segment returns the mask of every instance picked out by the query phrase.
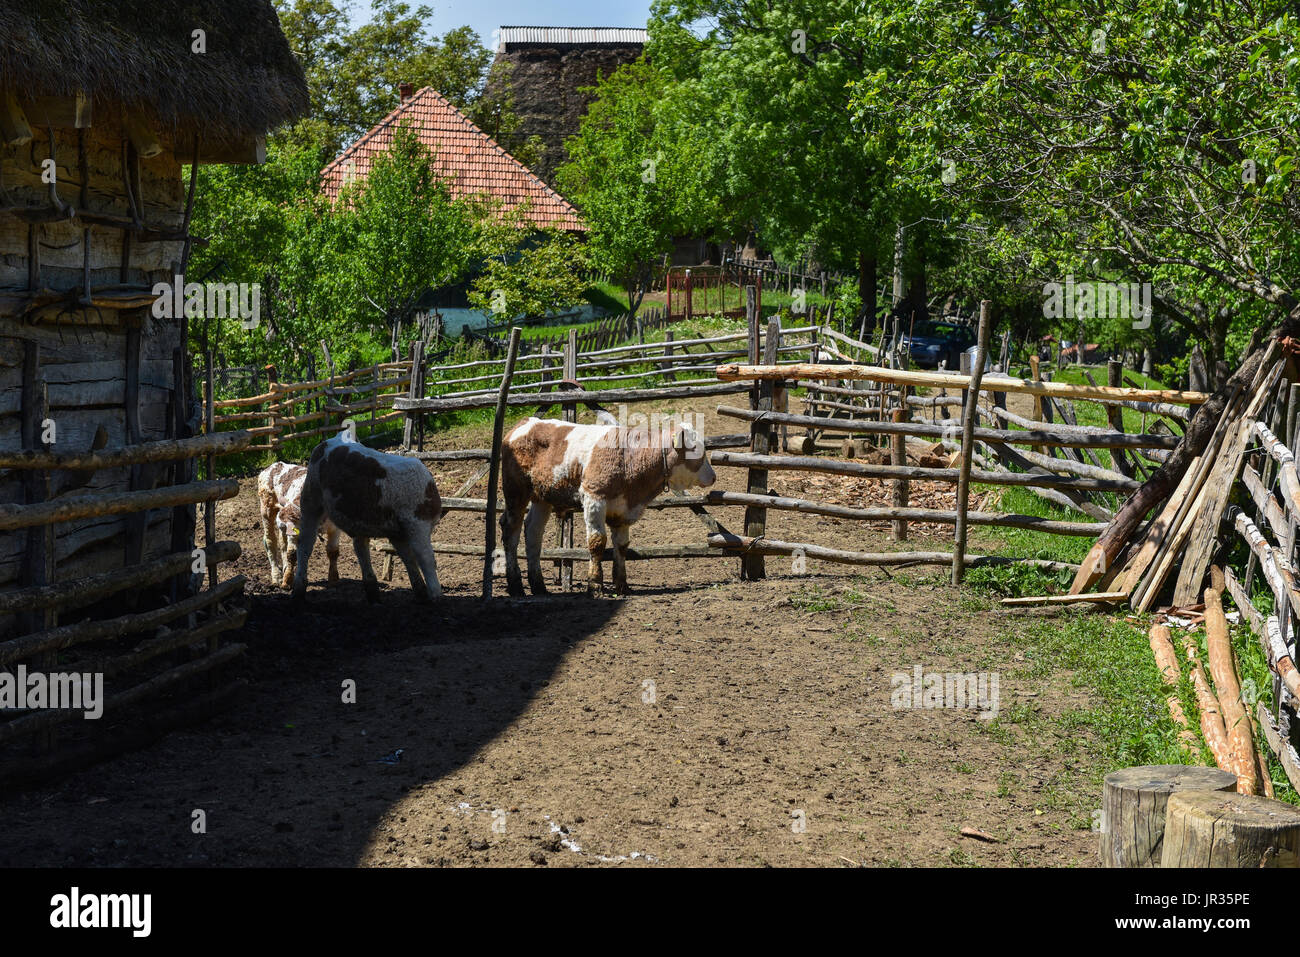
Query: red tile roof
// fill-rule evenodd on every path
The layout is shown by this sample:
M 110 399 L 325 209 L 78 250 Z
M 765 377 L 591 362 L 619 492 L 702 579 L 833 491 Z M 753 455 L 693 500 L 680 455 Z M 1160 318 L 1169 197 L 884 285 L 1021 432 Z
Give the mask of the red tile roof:
M 337 200 L 344 183 L 367 177 L 376 156 L 389 151 L 398 125 L 410 126 L 434 156 L 435 169 L 444 179 L 455 197 L 486 195 L 500 200 L 508 211 L 527 203 L 525 218 L 538 227 L 585 231 L 577 209 L 491 139 L 438 92 L 428 87 L 421 89 L 327 165 L 322 174 L 322 191 L 330 200 Z

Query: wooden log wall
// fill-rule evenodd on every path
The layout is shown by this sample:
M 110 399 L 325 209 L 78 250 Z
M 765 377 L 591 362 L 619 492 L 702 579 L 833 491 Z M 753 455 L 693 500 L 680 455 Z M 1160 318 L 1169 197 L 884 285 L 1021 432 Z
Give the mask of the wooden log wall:
M 238 546 L 208 541 L 199 557 L 195 553 L 195 504 L 231 494 L 230 484 L 198 479 L 195 460 L 218 447 L 198 438 L 200 410 L 187 351 L 185 318 L 155 317 L 153 286 L 184 275 L 192 197 L 181 170 L 195 155 L 187 145 L 138 155 L 115 110 L 98 110 L 92 126 L 89 113 L 36 125 L 30 143 L 0 149 L 0 514 L 0 662 L 7 668 L 105 675 L 105 721 L 85 722 L 76 710 L 0 711 L 0 781 L 10 784 L 66 767 L 74 754 L 89 761 L 124 740 L 118 731 L 158 704 L 157 696 L 199 673 L 215 673 L 241 646 L 219 646 L 219 635 L 239 625 L 242 581 L 219 582 L 217 565 L 238 555 Z M 249 441 L 246 434 L 221 437 L 223 450 Z M 205 591 L 194 562 L 205 562 L 210 585 Z M 209 683 L 214 702 L 230 686 Z

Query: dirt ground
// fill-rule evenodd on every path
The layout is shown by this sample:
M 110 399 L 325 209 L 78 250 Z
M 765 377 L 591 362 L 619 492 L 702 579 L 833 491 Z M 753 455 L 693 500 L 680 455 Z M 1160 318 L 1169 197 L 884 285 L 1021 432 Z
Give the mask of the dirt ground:
M 467 556 L 438 559 L 445 597 L 433 607 L 415 604 L 400 562 L 378 605 L 365 603 L 355 559 L 345 540 L 339 587 L 326 588 L 323 546 L 312 557 L 307 609 L 299 612 L 268 579 L 251 477 L 219 510 L 220 537 L 240 540 L 244 555 L 222 573 L 248 575 L 251 612 L 245 629 L 247 689 L 228 712 L 145 749 L 1 801 L 0 865 L 652 866 L 711 865 L 1091 866 L 1097 845 L 1085 822 L 1094 803 L 1086 760 L 1056 719 L 1091 702 L 1063 673 L 1045 684 L 1017 676 L 1025 659 L 1015 633 L 1026 617 L 944 584 L 945 569 L 853 569 L 809 561 L 806 575 L 795 574 L 789 558 L 767 558 L 768 579 L 741 583 L 737 558 L 632 562 L 630 598 L 589 598 L 583 593 L 480 603 L 480 564 Z M 892 707 L 890 678 L 919 666 L 926 672 L 998 672 L 1001 717 L 990 722 L 971 709 Z M 887 527 L 769 512 L 770 537 L 874 551 L 892 549 Z M 686 509 L 651 512 L 633 531 L 633 544 L 704 541 L 703 525 Z M 453 512 L 434 533 L 437 541 L 482 542 L 482 518 Z M 913 527 L 910 549 L 949 549 L 951 528 Z M 783 494 L 832 493 L 793 473 L 772 473 L 771 488 Z M 464 465 L 437 471 L 443 494 L 451 494 L 472 468 Z M 741 431 L 735 422 L 707 415 L 706 433 Z M 721 488 L 741 488 L 744 471 L 719 468 Z M 740 509 L 715 512 L 732 531 L 742 524 Z M 206 812 L 206 833 L 192 833 L 195 810 Z M 356 682 L 356 703 L 343 703 L 345 682 Z M 992 842 L 960 836 L 963 827 L 980 829 Z M 379 760 L 401 748 L 397 765 Z

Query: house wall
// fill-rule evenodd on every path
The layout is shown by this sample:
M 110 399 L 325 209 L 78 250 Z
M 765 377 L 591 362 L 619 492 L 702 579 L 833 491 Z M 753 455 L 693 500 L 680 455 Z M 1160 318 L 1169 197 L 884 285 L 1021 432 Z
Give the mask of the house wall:
M 129 328 L 139 328 L 139 421 L 141 441 L 161 439 L 174 433 L 169 412 L 174 396 L 173 356 L 183 346 L 179 320 L 154 318 L 149 309 L 111 310 L 46 308 L 30 316 L 19 315 L 29 278 L 29 234 L 34 229 L 39 240 L 39 287 L 59 291 L 82 288 L 83 225 L 75 220 L 31 226 L 11 213 L 0 213 L 0 451 L 20 449 L 21 405 L 25 342 L 39 344 L 39 371 L 46 384 L 50 413 L 57 431 L 53 452 L 87 451 L 98 428 L 106 430 L 108 449 L 128 444 L 126 407 Z M 55 129 L 54 140 L 58 195 L 63 201 L 102 214 L 128 215 L 122 129 L 96 116 L 96 126 L 83 131 L 85 176 L 79 154 L 79 130 Z M 170 279 L 171 264 L 182 256 L 182 243 L 130 240 L 128 267 L 123 270 L 124 231 L 95 225 L 90 228 L 91 288 L 124 282 L 145 287 Z M 56 528 L 56 581 L 122 567 L 128 516 L 60 523 Z M 185 192 L 180 163 L 166 148 L 158 157 L 139 161 L 138 186 L 144 220 L 150 228 L 172 230 L 182 226 Z M 31 145 L 0 150 L 0 207 L 47 204 L 48 186 L 40 181 L 41 161 L 49 155 L 48 136 L 39 129 Z M 0 590 L 17 585 L 27 535 L 21 533 L 0 534 Z M 144 561 L 170 551 L 171 510 L 158 510 L 150 514 L 144 537 Z M 95 472 L 89 484 L 71 494 L 129 490 L 130 469 Z M 0 504 L 24 501 L 18 476 L 0 474 Z M 148 484 L 168 484 L 161 468 Z

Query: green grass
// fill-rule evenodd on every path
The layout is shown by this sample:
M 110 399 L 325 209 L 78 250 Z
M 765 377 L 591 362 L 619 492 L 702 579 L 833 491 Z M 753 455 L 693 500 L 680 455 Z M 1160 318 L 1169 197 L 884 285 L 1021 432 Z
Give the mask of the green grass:
M 627 311 L 628 304 L 625 292 L 617 286 L 610 283 L 599 282 L 594 284 L 583 293 L 583 297 L 586 301 L 594 306 L 601 307 L 614 314 Z

